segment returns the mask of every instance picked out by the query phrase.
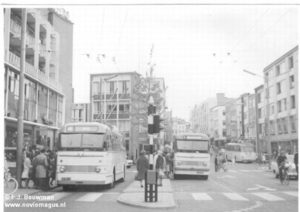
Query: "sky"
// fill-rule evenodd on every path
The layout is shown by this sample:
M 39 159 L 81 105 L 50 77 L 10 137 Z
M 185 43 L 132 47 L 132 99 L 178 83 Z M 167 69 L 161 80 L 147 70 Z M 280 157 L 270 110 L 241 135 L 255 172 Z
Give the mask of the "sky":
M 226 97 L 235 98 L 244 93 L 254 93 L 254 88 L 264 83 L 261 78 L 248 74 L 242 71 L 247 70 L 263 76 L 263 69 L 278 58 L 293 48 L 298 45 L 299 37 L 298 29 L 299 21 L 298 7 L 282 5 L 246 5 L 242 6 L 234 5 L 138 5 L 127 5 L 121 6 L 111 5 L 101 6 L 82 5 L 80 6 L 64 7 L 69 13 L 70 20 L 74 23 L 73 58 L 73 83 L 75 103 L 89 103 L 89 74 L 94 73 L 119 72 L 135 71 L 144 76 L 149 69 L 149 61 L 155 64 L 154 75 L 158 77 L 164 77 L 167 88 L 166 99 L 168 110 L 172 110 L 174 116 L 189 120 L 189 109 L 207 98 L 216 97 L 216 93 L 225 93 Z M 150 50 L 154 46 L 152 58 L 150 58 Z M 96 60 L 99 54 L 101 63 Z

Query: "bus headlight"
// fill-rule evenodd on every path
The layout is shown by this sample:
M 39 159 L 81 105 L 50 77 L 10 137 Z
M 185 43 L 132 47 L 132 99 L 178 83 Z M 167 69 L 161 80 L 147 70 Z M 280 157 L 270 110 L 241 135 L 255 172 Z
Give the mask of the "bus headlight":
M 181 161 L 177 161 L 177 165 L 181 165 Z
M 62 166 L 59 168 L 60 172 L 64 172 L 65 171 L 65 167 L 63 166 Z
M 205 162 L 203 162 L 203 165 L 205 166 L 209 165 Z
M 98 174 L 101 170 L 101 167 L 96 167 L 95 170 Z

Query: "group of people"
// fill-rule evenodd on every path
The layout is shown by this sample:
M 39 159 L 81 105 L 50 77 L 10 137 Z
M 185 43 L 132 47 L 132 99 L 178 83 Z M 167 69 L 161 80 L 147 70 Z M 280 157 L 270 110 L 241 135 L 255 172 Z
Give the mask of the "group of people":
M 226 166 L 227 161 L 225 156 L 221 151 L 220 153 L 215 155 L 215 161 L 214 159 L 215 167 L 215 172 L 217 172 L 221 170 L 222 168 L 225 173 L 227 170 L 227 164 Z
M 162 186 L 162 179 L 165 177 L 170 177 L 170 175 L 173 171 L 174 152 L 164 152 L 160 150 L 158 150 L 154 155 L 154 161 L 153 166 L 156 171 L 157 169 L 158 175 L 158 186 Z M 140 182 L 142 188 L 143 186 L 143 180 L 145 179 L 145 175 L 146 171 L 150 168 L 149 165 L 149 157 L 147 153 L 146 155 L 146 151 L 143 150 L 140 156 L 137 161 L 137 170 L 138 172 L 135 179 Z
M 32 180 L 34 184 L 33 188 L 44 190 L 45 190 L 49 189 L 51 185 L 52 186 L 55 179 L 56 171 L 56 152 L 49 149 L 44 149 L 38 150 L 34 148 L 26 148 L 26 145 L 23 151 L 23 169 L 21 179 L 22 177 L 22 181 L 25 181 L 25 188 L 29 188 L 28 185 L 29 185 L 29 181 Z

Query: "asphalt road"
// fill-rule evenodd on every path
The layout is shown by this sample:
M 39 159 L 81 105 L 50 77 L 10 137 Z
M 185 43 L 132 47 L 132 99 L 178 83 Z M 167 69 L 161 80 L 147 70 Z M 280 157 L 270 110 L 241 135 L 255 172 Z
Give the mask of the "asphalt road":
M 242 164 L 240 163 L 234 166 L 228 165 L 228 172 L 214 172 L 214 165 L 211 163 L 211 173 L 208 180 L 203 180 L 198 177 L 188 176 L 181 176 L 179 179 L 171 181 L 174 196 L 177 206 L 175 209 L 163 210 L 166 211 L 188 211 L 241 212 L 248 211 L 281 212 L 283 211 L 294 212 L 298 211 L 298 180 L 291 180 L 288 186 L 281 184 L 274 174 L 265 170 L 266 165 L 260 166 L 257 164 Z M 100 187 L 79 188 L 76 190 L 65 192 L 61 188 L 57 188 L 48 192 L 40 192 L 32 195 L 35 196 L 54 196 L 55 200 L 50 202 L 60 203 L 63 204 L 61 208 L 52 208 L 51 211 L 70 211 L 79 212 L 84 211 L 88 212 L 99 211 L 119 212 L 152 211 L 152 210 L 133 207 L 121 204 L 116 201 L 117 197 L 121 194 L 124 189 L 132 183 L 135 173 L 135 166 L 127 170 L 125 182 L 116 184 L 115 188 L 111 189 Z M 43 208 L 11 208 L 5 207 L 4 211 L 44 211 L 49 209 Z M 48 201 L 30 200 L 26 200 L 14 200 L 8 202 L 21 203 L 46 202 Z

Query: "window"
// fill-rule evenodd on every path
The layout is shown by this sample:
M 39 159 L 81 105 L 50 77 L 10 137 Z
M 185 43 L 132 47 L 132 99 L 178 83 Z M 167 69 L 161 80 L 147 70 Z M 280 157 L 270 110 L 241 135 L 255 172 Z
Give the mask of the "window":
M 263 126 L 263 124 L 259 124 L 259 133 L 260 135 L 263 131 L 262 132 Z
M 122 93 L 128 93 L 128 85 L 129 81 L 123 81 L 122 84 Z
M 281 112 L 282 110 L 281 105 L 281 101 L 279 101 L 278 100 L 277 105 L 278 112 Z
M 271 107 L 271 114 L 270 115 L 274 114 L 275 112 L 274 104 L 272 104 Z
M 291 96 L 291 109 L 294 109 L 295 107 L 295 96 L 293 96 L 295 95 Z
M 291 77 L 290 75 L 290 87 L 291 89 L 295 87 L 294 76 L 293 74 Z
M 278 82 L 277 85 L 277 94 L 280 94 L 281 92 L 281 82 Z
M 280 65 L 276 66 L 276 76 L 279 76 L 280 74 Z
M 275 133 L 275 128 L 274 121 L 270 121 L 270 134 L 274 135 Z
M 258 118 L 262 118 L 262 109 L 258 109 Z
M 277 123 L 278 133 L 281 134 L 282 132 L 281 123 L 281 119 L 277 119 Z
M 292 132 L 296 132 L 296 128 L 294 116 L 290 116 L 290 120 L 291 130 Z
M 286 111 L 287 109 L 287 102 L 286 98 L 282 100 L 283 104 L 282 102 L 283 106 L 283 110 Z
M 281 119 L 282 127 L 284 129 L 282 129 L 284 133 L 287 133 L 288 132 L 287 125 L 287 120 L 286 119 L 288 118 L 283 118 Z
M 115 91 L 115 87 L 114 89 L 115 85 L 114 87 L 114 82 L 110 82 L 110 94 L 113 94 Z
M 244 115 L 244 119 L 247 119 L 247 112 L 245 112 Z
M 257 95 L 257 99 L 258 103 L 261 103 L 261 95 L 263 94 L 259 93 Z
M 99 82 L 93 82 L 93 95 L 98 95 L 100 93 L 99 86 Z
M 289 60 L 289 69 L 292 69 L 293 67 L 293 57 L 290 57 Z
M 247 100 L 244 100 L 244 107 L 248 106 L 247 105 Z

